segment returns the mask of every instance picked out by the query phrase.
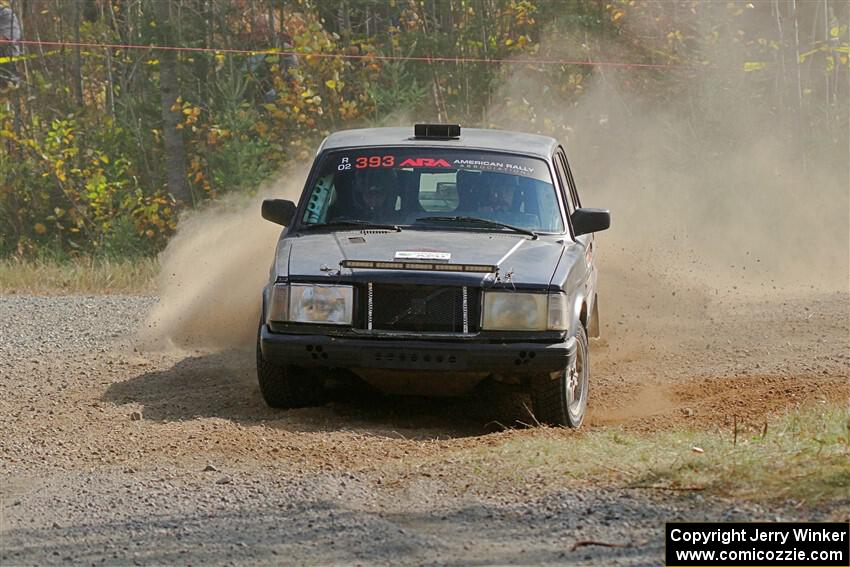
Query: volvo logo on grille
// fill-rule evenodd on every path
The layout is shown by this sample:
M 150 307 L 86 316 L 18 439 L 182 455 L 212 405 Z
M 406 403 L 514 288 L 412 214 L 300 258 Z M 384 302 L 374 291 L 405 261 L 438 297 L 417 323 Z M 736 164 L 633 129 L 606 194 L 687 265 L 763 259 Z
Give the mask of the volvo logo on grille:
M 426 311 L 427 303 L 427 298 L 413 298 L 411 301 L 410 313 L 414 315 L 424 315 Z
M 425 315 L 428 301 L 441 292 L 436 293 L 424 298 L 411 298 L 410 302 L 410 306 L 391 320 L 389 324 L 395 324 L 407 317 L 412 316 L 417 316 Z

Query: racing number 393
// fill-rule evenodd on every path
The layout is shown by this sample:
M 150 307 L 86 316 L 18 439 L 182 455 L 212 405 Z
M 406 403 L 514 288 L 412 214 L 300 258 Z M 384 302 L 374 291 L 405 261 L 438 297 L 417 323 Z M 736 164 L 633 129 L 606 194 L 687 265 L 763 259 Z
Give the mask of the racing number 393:
M 383 156 L 365 156 L 357 157 L 355 161 L 355 168 L 357 169 L 383 167 L 393 167 L 395 164 L 395 158 L 391 155 L 385 155 Z

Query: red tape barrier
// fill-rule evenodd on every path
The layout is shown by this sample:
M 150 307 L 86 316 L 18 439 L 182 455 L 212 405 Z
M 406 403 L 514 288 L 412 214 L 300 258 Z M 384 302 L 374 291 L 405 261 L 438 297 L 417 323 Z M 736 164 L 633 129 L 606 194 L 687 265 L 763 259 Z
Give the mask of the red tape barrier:
M 474 63 L 541 65 L 573 65 L 619 67 L 624 68 L 653 68 L 660 69 L 693 67 L 691 65 L 673 64 L 633 63 L 605 61 L 583 61 L 552 58 L 530 59 L 494 59 L 471 57 L 417 56 L 402 56 L 367 54 L 321 53 L 311 53 L 271 49 L 259 50 L 170 46 L 75 42 L 32 40 L 14 40 L 0 39 L 0 44 L 36 45 L 56 47 L 74 47 L 120 49 L 135 49 L 203 53 L 225 54 L 274 55 L 326 58 L 336 58 L 354 60 L 398 61 L 414 61 L 432 63 L 440 62 L 455 63 L 467 62 Z

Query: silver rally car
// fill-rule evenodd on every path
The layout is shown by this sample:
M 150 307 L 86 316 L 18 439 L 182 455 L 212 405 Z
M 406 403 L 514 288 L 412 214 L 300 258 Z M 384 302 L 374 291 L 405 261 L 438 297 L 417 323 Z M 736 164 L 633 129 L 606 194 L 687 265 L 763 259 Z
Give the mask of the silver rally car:
M 326 379 L 354 375 L 372 384 L 422 384 L 431 380 L 456 384 L 455 391 L 468 390 L 485 379 L 514 384 L 530 390 L 535 418 L 542 423 L 574 427 L 581 425 L 587 408 L 589 369 L 588 336 L 599 336 L 595 232 L 610 227 L 608 210 L 583 208 L 564 149 L 552 137 L 440 124 L 419 124 L 412 128 L 382 128 L 341 131 L 328 136 L 320 147 L 299 203 L 276 199 L 263 201 L 262 217 L 285 227 L 279 238 L 268 283 L 263 292 L 257 347 L 257 371 L 262 396 L 271 407 L 288 408 L 320 404 Z

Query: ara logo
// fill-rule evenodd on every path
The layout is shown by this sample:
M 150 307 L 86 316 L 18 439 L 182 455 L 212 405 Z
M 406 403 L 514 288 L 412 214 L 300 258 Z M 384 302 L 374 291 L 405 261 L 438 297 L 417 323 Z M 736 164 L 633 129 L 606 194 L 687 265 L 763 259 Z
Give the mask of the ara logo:
M 436 167 L 451 168 L 450 164 L 445 159 L 421 158 L 406 158 L 398 167 Z

